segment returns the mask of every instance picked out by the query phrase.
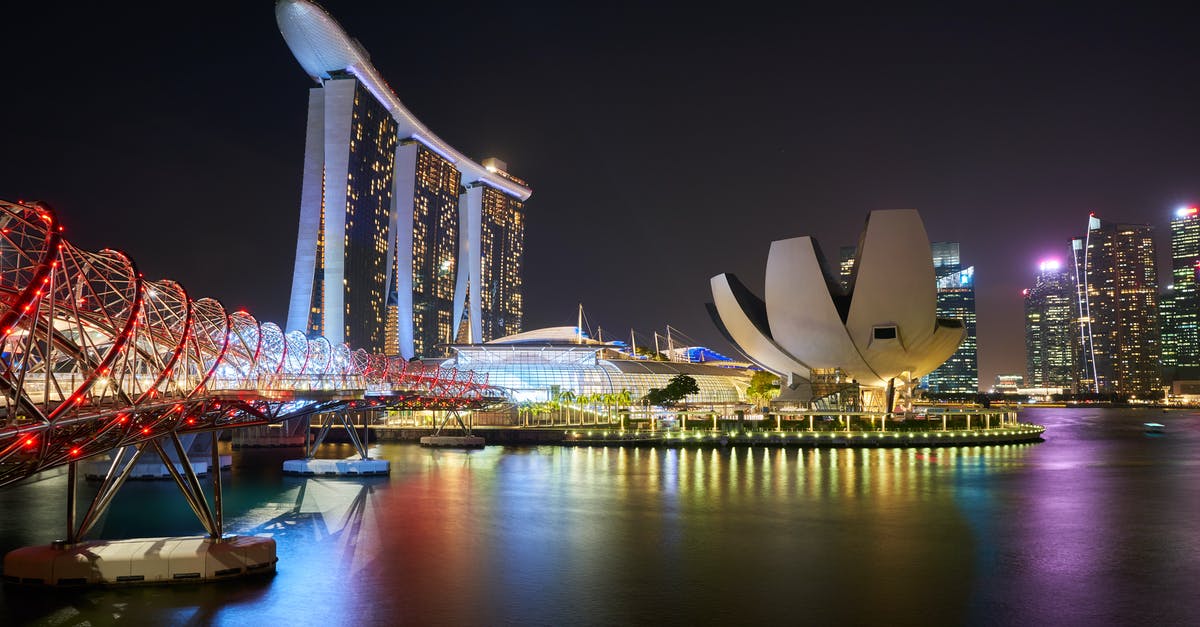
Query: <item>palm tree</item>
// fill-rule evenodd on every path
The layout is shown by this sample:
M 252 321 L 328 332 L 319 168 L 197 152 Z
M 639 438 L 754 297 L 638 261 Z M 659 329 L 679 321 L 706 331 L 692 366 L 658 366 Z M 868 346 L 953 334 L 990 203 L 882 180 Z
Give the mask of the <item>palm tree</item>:
M 567 423 L 570 424 L 571 418 L 571 412 L 572 404 L 576 401 L 577 395 L 573 391 L 568 389 L 560 393 L 560 402 L 565 403 L 567 407 Z

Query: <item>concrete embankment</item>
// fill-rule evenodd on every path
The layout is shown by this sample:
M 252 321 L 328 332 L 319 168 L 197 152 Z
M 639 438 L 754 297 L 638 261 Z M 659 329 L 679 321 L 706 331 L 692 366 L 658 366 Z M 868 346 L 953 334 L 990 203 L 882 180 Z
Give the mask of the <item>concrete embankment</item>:
M 967 430 L 927 431 L 853 431 L 788 431 L 782 432 L 760 431 L 668 431 L 664 432 L 622 431 L 603 426 L 581 426 L 550 428 L 523 428 L 475 427 L 473 433 L 484 438 L 488 445 L 645 446 L 724 446 L 731 445 L 821 447 L 916 447 L 1003 444 L 1040 441 L 1045 428 L 1031 424 L 1019 424 L 1002 428 Z M 416 442 L 434 432 L 432 428 L 400 427 L 371 427 L 370 440 L 387 442 L 406 441 Z M 335 431 L 331 431 L 326 441 L 335 441 Z M 443 430 L 446 434 L 457 435 L 459 431 Z
M 821 448 L 840 448 L 929 447 L 1006 444 L 1040 442 L 1045 427 L 1029 424 L 1020 424 L 1011 427 L 982 430 L 961 430 L 918 432 L 765 432 L 761 431 L 734 433 L 708 432 L 668 432 L 660 434 L 579 429 L 568 431 L 562 443 L 575 446 L 664 446 L 673 447 L 714 446 L 755 446 Z

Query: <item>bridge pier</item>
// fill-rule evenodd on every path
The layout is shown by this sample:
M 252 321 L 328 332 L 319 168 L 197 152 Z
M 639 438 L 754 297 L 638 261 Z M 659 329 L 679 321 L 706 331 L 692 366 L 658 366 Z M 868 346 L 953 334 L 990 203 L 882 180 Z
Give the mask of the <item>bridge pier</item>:
M 469 416 L 468 421 L 464 422 L 456 408 L 451 408 L 447 412 L 445 417 L 438 426 L 434 434 L 420 438 L 421 446 L 441 448 L 484 448 L 486 443 L 483 437 L 473 435 Z M 443 430 L 453 417 L 464 434 L 456 436 L 448 435 L 442 435 Z
M 174 462 L 159 440 L 169 439 L 178 459 L 186 460 L 183 445 L 175 431 L 117 450 L 99 489 L 81 520 L 77 520 L 76 502 L 78 479 L 77 460 L 67 464 L 67 538 L 48 545 L 18 548 L 4 556 L 4 581 L 8 583 L 55 586 L 116 585 L 138 583 L 192 582 L 227 579 L 243 576 L 273 573 L 277 562 L 275 541 L 271 538 L 251 537 L 226 537 L 223 532 L 222 490 L 219 470 L 212 472 L 213 503 L 211 508 L 192 464 Z M 152 449 L 158 454 L 208 535 L 202 536 L 166 537 L 119 540 L 84 540 L 130 475 L 143 454 Z M 216 429 L 211 430 L 213 466 L 219 466 Z
M 390 474 L 390 461 L 370 458 L 365 436 L 361 439 L 347 411 L 337 411 L 321 414 L 321 427 L 311 443 L 305 446 L 305 459 L 287 460 L 282 464 L 284 474 L 348 476 L 384 475 Z M 340 423 L 347 433 L 356 450 L 358 458 L 337 459 L 314 459 L 316 452 L 336 423 Z M 364 432 L 369 433 L 364 417 Z

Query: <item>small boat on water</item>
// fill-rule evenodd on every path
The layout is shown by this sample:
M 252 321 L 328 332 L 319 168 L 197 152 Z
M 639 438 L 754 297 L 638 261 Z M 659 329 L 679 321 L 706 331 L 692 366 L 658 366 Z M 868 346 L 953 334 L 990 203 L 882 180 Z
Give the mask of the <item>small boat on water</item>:
M 1149 422 L 1144 423 L 1145 433 L 1165 433 L 1165 425 L 1155 422 Z

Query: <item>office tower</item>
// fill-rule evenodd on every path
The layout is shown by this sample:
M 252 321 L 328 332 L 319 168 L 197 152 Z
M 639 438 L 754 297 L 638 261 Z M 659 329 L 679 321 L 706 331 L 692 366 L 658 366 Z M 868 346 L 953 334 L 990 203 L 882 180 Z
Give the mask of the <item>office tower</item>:
M 962 320 L 966 329 L 966 336 L 956 352 L 941 366 L 928 375 L 922 383 L 931 393 L 978 393 L 978 379 L 974 277 L 974 266 L 961 267 L 959 242 L 932 242 L 931 249 L 937 284 L 937 314 L 939 318 L 957 319 Z
M 1033 287 L 1024 291 L 1026 355 L 1026 384 L 1030 387 L 1071 387 L 1075 373 L 1074 360 L 1076 317 L 1075 287 L 1072 275 L 1064 270 L 1059 260 L 1047 260 L 1039 263 L 1039 271 Z
M 1171 368 L 1200 366 L 1200 293 L 1197 288 L 1197 272 L 1200 266 L 1200 210 L 1194 206 L 1177 209 L 1171 224 L 1172 282 L 1163 293 L 1160 300 L 1161 346 L 1161 361 L 1163 365 Z
M 1078 330 L 1076 387 L 1081 392 L 1111 393 L 1143 395 L 1157 390 L 1160 384 L 1160 349 L 1157 278 L 1152 231 L 1150 225 L 1106 223 L 1092 215 L 1089 219 L 1087 236 L 1070 241 L 1075 270 Z
M 319 86 L 310 90 L 299 233 L 287 327 L 325 335 L 331 342 L 408 357 L 444 355 L 444 345 L 459 340 L 459 327 L 468 329 L 474 342 L 485 340 L 500 327 L 505 333 L 520 331 L 523 308 L 521 276 L 524 231 L 523 202 L 532 194 L 523 182 L 497 167 L 475 163 L 436 136 L 407 110 L 374 68 L 364 50 L 317 4 L 303 0 L 281 0 L 275 7 L 280 30 L 298 62 Z M 484 304 L 494 297 L 498 304 L 491 304 L 489 331 L 483 331 Z M 485 246 L 481 238 L 485 233 L 502 244 Z
M 850 287 L 849 285 L 854 269 L 857 250 L 857 246 L 842 246 L 839 251 L 839 281 L 843 290 L 848 291 Z

